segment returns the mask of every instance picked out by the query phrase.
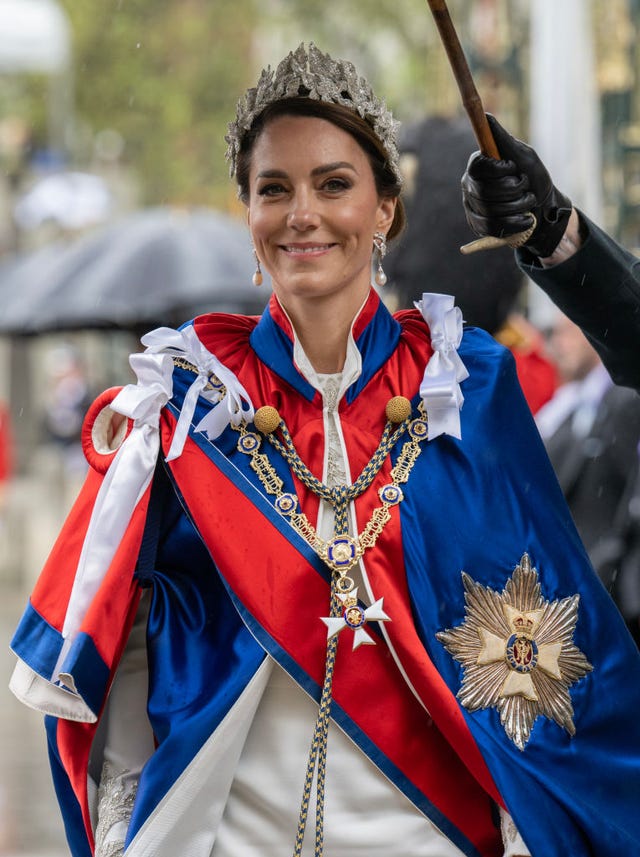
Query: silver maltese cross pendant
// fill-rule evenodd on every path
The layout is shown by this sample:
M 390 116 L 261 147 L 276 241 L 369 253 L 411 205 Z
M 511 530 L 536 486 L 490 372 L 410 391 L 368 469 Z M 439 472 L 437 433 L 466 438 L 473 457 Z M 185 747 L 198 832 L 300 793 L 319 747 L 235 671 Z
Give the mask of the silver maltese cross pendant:
M 327 625 L 328 630 L 327 639 L 339 633 L 347 627 L 354 631 L 352 650 L 354 650 L 363 644 L 370 645 L 375 645 L 375 641 L 365 629 L 367 621 L 391 621 L 389 616 L 383 610 L 383 597 L 367 608 L 363 608 L 358 603 L 356 586 L 347 593 L 337 595 L 343 606 L 342 616 L 332 617 L 321 617 L 321 621 Z

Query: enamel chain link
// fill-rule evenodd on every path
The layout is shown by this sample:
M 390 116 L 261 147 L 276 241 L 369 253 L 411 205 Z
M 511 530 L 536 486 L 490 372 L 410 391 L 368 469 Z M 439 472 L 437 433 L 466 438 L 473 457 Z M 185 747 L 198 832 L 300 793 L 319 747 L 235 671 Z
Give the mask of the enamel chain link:
M 256 432 L 249 431 L 244 423 L 237 428 L 240 433 L 237 449 L 251 457 L 250 464 L 267 493 L 276 497 L 274 505 L 331 570 L 330 617 L 324 622 L 340 622 L 339 617 L 344 614 L 346 624 L 355 629 L 364 624 L 367 612 L 358 605 L 357 589 L 348 573 L 359 561 L 367 549 L 373 547 L 391 516 L 390 508 L 403 500 L 402 484 L 406 483 L 429 431 L 421 402 L 419 418 L 411 419 L 411 405 L 405 397 L 396 397 L 388 403 L 386 411 L 388 419 L 379 445 L 370 461 L 353 484 L 328 487 L 314 476 L 298 455 L 286 426 L 275 409 L 268 406 L 257 410 L 254 420 L 256 427 L 283 457 L 299 480 L 317 496 L 331 505 L 334 512 L 334 537 L 328 541 L 321 538 L 316 529 L 300 509 L 296 495 L 283 491 L 284 485 L 266 454 L 260 452 L 262 437 Z M 330 631 L 327 641 L 324 679 L 318 713 L 310 748 L 303 790 L 293 857 L 301 857 L 314 775 L 316 779 L 315 857 L 323 857 L 324 799 L 328 733 L 332 699 L 332 686 L 339 635 Z M 354 538 L 349 535 L 348 516 L 349 504 L 366 491 L 381 469 L 388 454 L 407 432 L 410 437 L 403 445 L 391 474 L 392 482 L 385 485 L 378 492 L 381 503 L 373 512 L 363 531 Z M 281 433 L 282 440 L 275 435 L 276 429 Z

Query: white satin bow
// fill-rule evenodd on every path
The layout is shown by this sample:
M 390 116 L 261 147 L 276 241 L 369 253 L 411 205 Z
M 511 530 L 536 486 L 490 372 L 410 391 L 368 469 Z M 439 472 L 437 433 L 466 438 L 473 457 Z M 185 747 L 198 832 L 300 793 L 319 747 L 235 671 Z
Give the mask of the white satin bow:
M 243 421 L 252 422 L 254 410 L 246 391 L 234 374 L 229 370 L 201 343 L 192 325 L 180 330 L 163 327 L 154 330 L 142 337 L 141 341 L 146 347 L 146 354 L 162 353 L 182 357 L 194 366 L 198 374 L 186 393 L 170 448 L 165 460 L 170 461 L 181 455 L 198 399 L 201 396 L 214 405 L 194 429 L 206 432 L 209 439 L 216 439 L 229 424 L 239 425 Z M 211 375 L 215 375 L 227 390 L 223 396 L 217 389 L 206 389 Z
M 457 351 L 461 341 L 463 320 L 461 310 L 454 305 L 454 298 L 450 295 L 423 293 L 422 299 L 414 303 L 430 328 L 431 341 L 434 352 L 427 364 L 420 388 L 420 393 L 427 413 L 428 423 L 428 439 L 431 440 L 443 433 L 461 439 L 460 410 L 465 400 L 458 383 L 467 378 L 469 374 Z

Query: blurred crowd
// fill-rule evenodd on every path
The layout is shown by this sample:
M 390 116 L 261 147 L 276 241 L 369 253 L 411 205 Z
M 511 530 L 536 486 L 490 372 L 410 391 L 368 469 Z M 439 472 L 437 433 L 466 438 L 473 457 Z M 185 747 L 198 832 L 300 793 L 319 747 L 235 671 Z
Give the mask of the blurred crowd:
M 559 316 L 549 332 L 548 349 L 559 375 L 558 387 L 551 399 L 536 412 L 536 421 L 577 527 L 594 567 L 620 609 L 636 641 L 640 643 L 640 485 L 638 479 L 638 449 L 640 441 L 640 397 L 631 389 L 615 386 L 596 353 L 579 328 L 564 316 Z

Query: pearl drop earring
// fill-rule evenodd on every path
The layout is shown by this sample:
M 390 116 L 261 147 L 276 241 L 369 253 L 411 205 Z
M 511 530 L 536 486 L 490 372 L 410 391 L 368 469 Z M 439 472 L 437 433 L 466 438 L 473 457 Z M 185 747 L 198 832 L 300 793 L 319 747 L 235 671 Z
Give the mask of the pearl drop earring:
M 256 269 L 252 277 L 252 281 L 253 285 L 258 287 L 262 285 L 263 281 L 263 278 L 261 270 L 260 261 L 255 248 L 253 248 L 253 252 L 256 264 Z
M 382 267 L 382 261 L 387 251 L 386 237 L 384 233 L 380 232 L 375 232 L 373 238 L 373 243 L 377 253 L 377 267 L 375 275 L 375 283 L 379 286 L 384 286 L 387 281 L 387 277 Z

